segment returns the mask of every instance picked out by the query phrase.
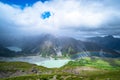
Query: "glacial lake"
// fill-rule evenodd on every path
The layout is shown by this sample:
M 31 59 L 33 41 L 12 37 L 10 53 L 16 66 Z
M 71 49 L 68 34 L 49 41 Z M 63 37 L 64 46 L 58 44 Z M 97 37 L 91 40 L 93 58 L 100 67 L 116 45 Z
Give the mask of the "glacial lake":
M 41 66 L 47 67 L 48 68 L 57 68 L 61 67 L 66 64 L 71 60 L 67 59 L 60 59 L 56 60 L 52 58 L 51 59 L 49 58 L 45 58 L 38 56 L 28 56 L 26 57 L 11 57 L 13 58 L 0 57 L 0 61 L 7 61 L 12 62 L 17 61 L 26 62 L 34 64 Z
M 12 51 L 18 52 L 23 50 L 22 49 L 18 47 L 14 46 L 8 46 L 10 47 L 5 47 L 7 48 Z

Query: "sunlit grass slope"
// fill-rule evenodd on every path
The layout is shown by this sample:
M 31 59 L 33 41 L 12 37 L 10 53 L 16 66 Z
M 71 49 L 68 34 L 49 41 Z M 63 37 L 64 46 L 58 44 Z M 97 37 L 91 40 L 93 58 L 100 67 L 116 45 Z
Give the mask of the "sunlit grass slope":
M 109 58 L 101 58 L 95 57 L 87 58 L 89 57 L 81 59 L 80 59 L 73 61 L 71 61 L 67 64 L 60 68 L 47 68 L 40 66 L 34 65 L 36 64 L 31 64 L 24 62 L 0 62 L 0 74 L 1 76 L 4 72 L 6 76 L 0 79 L 1 80 L 119 80 L 120 78 L 120 61 L 119 59 Z
M 120 59 L 108 58 L 103 58 L 93 57 L 89 58 L 91 57 L 87 57 L 82 59 L 76 59 L 78 60 L 68 62 L 68 64 L 67 64 L 63 67 L 70 66 L 68 67 L 81 66 L 85 66 L 92 67 L 100 69 L 111 70 L 116 70 L 120 69 Z

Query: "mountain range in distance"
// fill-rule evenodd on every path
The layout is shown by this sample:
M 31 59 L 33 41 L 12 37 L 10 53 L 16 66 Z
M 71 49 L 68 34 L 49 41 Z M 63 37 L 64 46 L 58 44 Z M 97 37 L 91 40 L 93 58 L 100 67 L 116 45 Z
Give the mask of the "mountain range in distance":
M 120 38 L 116 38 L 111 35 L 103 37 L 94 37 L 88 38 L 84 41 L 73 39 L 75 38 L 65 37 L 57 37 L 53 35 L 47 34 L 44 35 L 32 37 L 27 37 L 20 39 L 11 39 L 5 40 L 1 39 L 0 42 L 0 57 L 7 57 L 24 56 L 35 55 L 39 55 L 43 57 L 52 57 L 56 56 L 61 57 L 61 56 L 65 57 L 69 57 L 73 59 L 78 58 L 89 56 L 109 57 L 112 58 L 120 57 Z M 7 47 L 13 47 L 13 46 L 21 49 L 21 51 L 14 51 L 14 49 L 10 49 Z

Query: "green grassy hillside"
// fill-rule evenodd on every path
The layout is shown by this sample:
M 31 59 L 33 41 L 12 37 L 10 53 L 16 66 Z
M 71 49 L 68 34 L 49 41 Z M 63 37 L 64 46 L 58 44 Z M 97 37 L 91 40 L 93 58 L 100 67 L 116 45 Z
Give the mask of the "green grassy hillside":
M 89 58 L 91 57 L 87 57 L 83 59 L 74 60 L 76 61 L 71 61 L 63 67 L 70 66 L 68 67 L 80 66 L 84 66 L 93 67 L 98 69 L 111 70 L 119 70 L 120 68 L 120 59 L 116 58 L 105 58 L 93 57 Z
M 31 64 L 23 62 L 0 62 L 0 80 L 119 80 L 120 78 L 120 61 L 119 59 L 109 58 L 85 58 L 83 59 L 79 59 L 74 61 L 70 61 L 69 63 L 64 66 L 60 68 L 47 68 L 40 66 L 34 65 L 36 64 Z

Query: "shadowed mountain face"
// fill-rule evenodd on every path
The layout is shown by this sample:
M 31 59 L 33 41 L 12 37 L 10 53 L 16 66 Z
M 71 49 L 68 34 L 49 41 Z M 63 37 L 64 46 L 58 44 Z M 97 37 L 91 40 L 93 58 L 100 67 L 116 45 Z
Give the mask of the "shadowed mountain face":
M 8 57 L 15 56 L 15 52 L 10 50 L 6 48 L 1 45 L 0 46 L 0 56 Z
M 46 34 L 48 35 L 44 35 L 33 37 L 26 37 L 22 39 L 17 40 L 17 43 L 16 40 L 14 42 L 14 40 L 12 41 L 11 39 L 11 43 L 7 42 L 9 43 L 8 45 L 6 44 L 4 45 L 3 43 L 4 47 L 12 46 L 16 46 L 21 48 L 22 50 L 22 51 L 18 53 L 21 53 L 16 55 L 42 55 L 43 57 L 50 56 L 75 56 L 73 55 L 78 56 L 82 56 L 82 57 L 90 55 L 95 56 L 99 56 L 104 57 L 102 56 L 111 57 L 119 57 L 120 55 L 118 51 L 117 53 L 116 49 L 115 51 L 112 45 L 112 47 L 108 46 L 110 47 L 104 46 L 104 44 L 103 43 L 99 44 L 98 43 L 100 42 L 96 42 L 100 40 L 98 40 L 95 42 L 91 40 L 94 39 L 94 38 L 92 38 L 87 42 L 88 41 L 83 41 L 77 40 L 73 38 L 67 37 L 57 37 L 52 35 Z M 108 40 L 106 42 L 108 41 L 109 43 L 109 36 L 104 40 Z M 115 39 L 112 37 L 110 37 L 110 40 Z M 99 38 L 95 38 L 96 39 L 94 40 L 98 39 Z M 119 43 L 119 39 L 118 42 L 115 43 Z M 113 44 L 112 42 L 109 44 Z M 8 54 L 6 53 L 5 53 L 6 55 Z M 16 42 L 16 44 L 14 43 L 15 42 Z M 78 54 L 80 55 L 75 55 Z M 0 56 L 2 56 L 1 54 Z
M 98 44 L 99 45 L 106 47 L 110 49 L 112 49 L 120 51 L 120 38 L 115 38 L 111 35 L 107 35 L 109 36 L 101 37 L 94 37 L 87 39 L 91 42 L 93 42 Z

